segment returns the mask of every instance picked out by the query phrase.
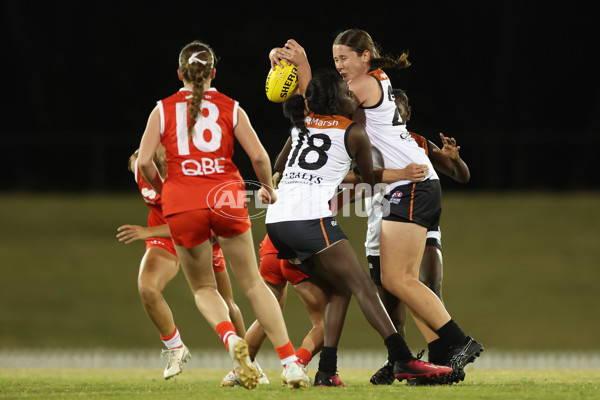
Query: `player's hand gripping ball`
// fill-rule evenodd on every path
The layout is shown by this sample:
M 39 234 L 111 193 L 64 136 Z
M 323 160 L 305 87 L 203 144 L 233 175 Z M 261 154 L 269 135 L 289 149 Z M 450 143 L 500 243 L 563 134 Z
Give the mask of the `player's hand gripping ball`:
M 281 63 L 285 68 L 281 68 L 278 64 L 275 68 L 270 70 L 267 76 L 265 87 L 266 95 L 269 101 L 277 103 L 281 103 L 291 96 L 295 90 L 298 84 L 298 72 L 296 67 L 293 63 L 288 65 L 283 59 Z

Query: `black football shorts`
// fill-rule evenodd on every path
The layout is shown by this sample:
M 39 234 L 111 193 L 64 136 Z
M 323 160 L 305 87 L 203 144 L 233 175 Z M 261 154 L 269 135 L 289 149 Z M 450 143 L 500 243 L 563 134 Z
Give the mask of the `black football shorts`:
M 437 230 L 440 222 L 441 214 L 441 187 L 438 179 L 420 181 L 398 186 L 391 190 L 385 197 L 389 205 L 389 213 L 384 213 L 383 220 L 405 222 L 412 222 L 425 227 L 429 230 Z
M 341 240 L 347 238 L 333 217 L 322 218 L 310 220 L 286 221 L 266 224 L 267 232 L 273 244 L 278 251 L 278 258 L 290 260 L 298 258 L 301 263 L 320 251 Z

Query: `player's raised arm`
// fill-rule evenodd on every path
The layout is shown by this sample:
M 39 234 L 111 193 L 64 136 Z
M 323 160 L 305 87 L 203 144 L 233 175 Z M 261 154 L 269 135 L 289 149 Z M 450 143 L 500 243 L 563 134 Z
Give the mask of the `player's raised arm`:
M 277 48 L 273 48 L 269 54 L 269 58 L 271 63 L 271 67 L 274 68 L 277 66 L 283 67 L 280 61 L 284 60 L 288 64 L 293 64 L 296 66 L 298 73 L 298 85 L 296 94 L 304 94 L 307 86 L 312 77 L 311 69 L 304 48 L 297 42 L 293 39 L 289 39 L 283 47 Z
M 470 171 L 467 165 L 459 154 L 460 148 L 455 139 L 451 137 L 447 137 L 440 133 L 440 137 L 443 145 L 442 150 L 432 142 L 428 140 L 429 153 L 429 157 L 433 164 L 434 168 L 460 183 L 467 183 L 470 179 Z

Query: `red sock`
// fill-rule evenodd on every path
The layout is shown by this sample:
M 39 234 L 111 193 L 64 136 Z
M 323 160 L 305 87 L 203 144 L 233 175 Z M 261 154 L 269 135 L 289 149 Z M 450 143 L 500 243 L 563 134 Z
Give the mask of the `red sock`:
M 309 362 L 311 361 L 312 357 L 312 353 L 307 350 L 304 348 L 299 348 L 296 352 L 296 356 L 298 359 L 298 363 L 302 365 L 300 366 L 306 367 Z
M 283 346 L 279 347 L 276 347 L 275 349 L 281 361 L 282 365 L 286 365 L 297 360 L 297 358 L 295 354 L 294 348 L 290 340 L 288 343 Z
M 223 321 L 216 326 L 216 332 L 220 340 L 224 343 L 225 347 L 229 350 L 228 339 L 231 335 L 237 335 L 234 325 L 231 321 Z

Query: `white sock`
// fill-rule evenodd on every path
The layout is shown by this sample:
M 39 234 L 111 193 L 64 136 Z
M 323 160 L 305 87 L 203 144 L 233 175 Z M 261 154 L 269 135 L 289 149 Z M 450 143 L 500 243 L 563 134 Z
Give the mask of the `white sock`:
M 170 336 L 166 337 L 162 337 L 161 335 L 161 339 L 167 348 L 168 349 L 178 348 L 183 346 L 183 343 L 181 339 L 180 334 L 177 328 L 177 326 L 174 331 Z
M 295 354 L 293 355 L 280 360 L 283 367 L 284 365 L 284 368 L 288 364 L 295 362 L 297 362 L 298 359 L 296 355 Z
M 237 336 L 234 332 L 230 331 L 229 331 L 225 334 L 224 343 L 227 342 L 227 347 L 231 353 L 232 349 L 233 350 L 234 345 L 237 341 L 241 340 L 241 337 Z

